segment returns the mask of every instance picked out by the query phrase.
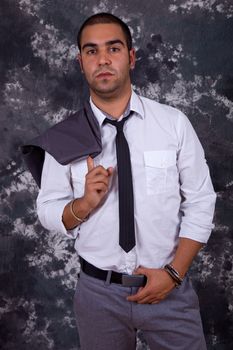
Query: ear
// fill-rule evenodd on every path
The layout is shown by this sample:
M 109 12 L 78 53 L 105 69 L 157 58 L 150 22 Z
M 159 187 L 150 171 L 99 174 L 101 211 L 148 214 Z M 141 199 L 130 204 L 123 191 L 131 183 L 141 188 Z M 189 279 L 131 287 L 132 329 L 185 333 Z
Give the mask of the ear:
M 130 69 L 133 70 L 135 66 L 136 58 L 136 53 L 134 48 L 132 48 L 129 52 Z
M 83 67 L 82 58 L 80 53 L 78 53 L 77 58 L 78 61 L 80 66 L 81 71 L 83 74 L 84 70 L 83 72 Z

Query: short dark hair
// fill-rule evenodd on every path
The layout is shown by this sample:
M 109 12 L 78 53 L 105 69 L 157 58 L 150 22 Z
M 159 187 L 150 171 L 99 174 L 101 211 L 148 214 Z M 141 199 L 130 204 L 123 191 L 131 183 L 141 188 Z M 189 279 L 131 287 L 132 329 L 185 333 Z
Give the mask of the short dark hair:
M 81 39 L 82 33 L 85 27 L 90 25 L 114 23 L 120 26 L 124 34 L 126 41 L 128 49 L 129 50 L 133 49 L 132 48 L 132 38 L 130 30 L 127 24 L 121 20 L 121 19 L 110 13 L 101 12 L 91 16 L 85 20 L 81 27 L 80 28 L 77 37 L 77 41 L 78 47 L 81 53 Z

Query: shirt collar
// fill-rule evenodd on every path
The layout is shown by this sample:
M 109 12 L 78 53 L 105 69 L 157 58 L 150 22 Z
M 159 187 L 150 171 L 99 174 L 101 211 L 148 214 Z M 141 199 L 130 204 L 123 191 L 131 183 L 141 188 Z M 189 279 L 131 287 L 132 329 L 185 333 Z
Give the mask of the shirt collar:
M 138 116 L 143 119 L 144 117 L 144 111 L 143 107 L 142 102 L 139 96 L 132 90 L 132 92 L 128 109 L 128 111 L 132 111 L 135 112 L 135 115 Z M 95 105 L 90 96 L 90 104 L 93 112 L 100 126 L 101 126 L 105 118 L 109 116 L 101 110 Z M 126 113 L 124 111 L 123 115 L 124 117 Z

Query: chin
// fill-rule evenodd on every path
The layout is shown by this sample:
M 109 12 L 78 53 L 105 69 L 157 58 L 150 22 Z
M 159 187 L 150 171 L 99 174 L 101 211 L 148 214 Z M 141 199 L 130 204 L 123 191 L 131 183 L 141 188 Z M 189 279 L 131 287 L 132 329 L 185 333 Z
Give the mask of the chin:
M 113 94 L 117 92 L 118 88 L 117 86 L 107 86 L 109 87 L 105 86 L 107 87 L 96 87 L 92 90 L 94 90 L 96 94 L 101 95 L 106 95 Z

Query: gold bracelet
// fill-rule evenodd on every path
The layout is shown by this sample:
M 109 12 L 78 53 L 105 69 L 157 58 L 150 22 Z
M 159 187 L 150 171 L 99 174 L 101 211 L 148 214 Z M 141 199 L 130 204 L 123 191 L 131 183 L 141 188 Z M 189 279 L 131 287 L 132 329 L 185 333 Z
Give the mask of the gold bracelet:
M 82 219 L 77 216 L 74 212 L 73 207 L 73 205 L 76 199 L 75 199 L 71 201 L 70 204 L 70 211 L 72 215 L 75 219 L 81 223 L 82 223 L 88 220 L 89 216 L 89 215 L 88 213 L 87 217 Z

